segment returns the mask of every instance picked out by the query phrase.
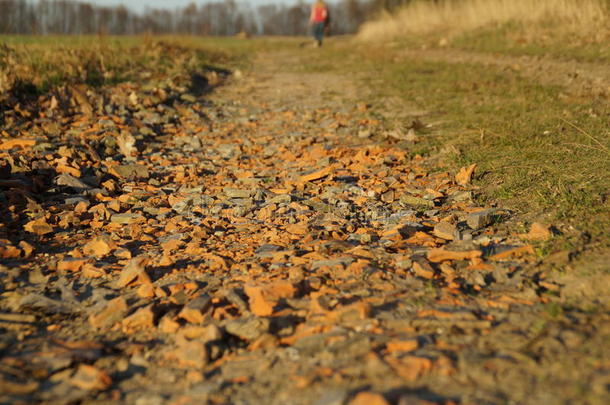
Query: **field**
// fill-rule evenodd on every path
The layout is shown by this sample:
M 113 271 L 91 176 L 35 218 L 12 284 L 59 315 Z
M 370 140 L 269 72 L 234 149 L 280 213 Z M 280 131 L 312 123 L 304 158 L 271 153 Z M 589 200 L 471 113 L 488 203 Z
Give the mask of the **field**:
M 548 24 L 548 13 L 523 12 L 526 2 L 482 2 L 470 0 L 461 8 L 416 3 L 397 15 L 366 26 L 356 37 L 331 37 L 317 50 L 304 38 L 88 37 L 0 37 L 0 403 L 258 404 L 607 403 L 610 398 L 610 358 L 605 347 L 609 341 L 610 183 L 610 82 L 607 9 L 604 2 L 560 2 L 567 12 L 551 16 L 559 25 Z

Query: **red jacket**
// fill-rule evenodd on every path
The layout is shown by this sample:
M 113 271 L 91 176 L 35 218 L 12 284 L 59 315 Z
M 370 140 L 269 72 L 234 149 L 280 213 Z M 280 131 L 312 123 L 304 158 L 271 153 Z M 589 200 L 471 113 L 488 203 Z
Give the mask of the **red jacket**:
M 314 4 L 312 7 L 311 13 L 310 20 L 313 23 L 321 23 L 325 22 L 328 16 L 328 11 L 326 6 L 324 5 Z

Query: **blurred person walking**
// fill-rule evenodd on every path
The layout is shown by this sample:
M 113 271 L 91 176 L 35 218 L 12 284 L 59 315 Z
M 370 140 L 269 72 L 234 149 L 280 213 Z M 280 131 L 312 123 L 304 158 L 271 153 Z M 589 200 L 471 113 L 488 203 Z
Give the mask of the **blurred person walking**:
M 314 46 L 319 47 L 322 45 L 325 29 L 329 20 L 329 15 L 327 6 L 323 0 L 318 0 L 312 5 L 310 19 L 310 24 L 315 41 Z

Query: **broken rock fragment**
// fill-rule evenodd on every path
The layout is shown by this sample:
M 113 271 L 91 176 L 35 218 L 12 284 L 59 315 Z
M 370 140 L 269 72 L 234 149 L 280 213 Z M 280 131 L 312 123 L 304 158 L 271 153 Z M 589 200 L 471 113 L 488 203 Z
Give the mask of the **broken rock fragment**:
M 249 285 L 244 286 L 244 290 L 249 299 L 250 309 L 255 315 L 264 316 L 268 316 L 272 314 L 277 303 L 281 298 L 293 298 L 297 290 L 293 284 L 287 281 L 278 281 L 265 286 Z
M 112 384 L 112 380 L 108 374 L 101 370 L 91 365 L 81 364 L 74 375 L 69 381 L 70 384 L 78 388 L 89 391 L 101 391 L 106 389 Z
M 403 339 L 401 340 L 393 340 L 386 343 L 386 348 L 389 353 L 395 352 L 410 352 L 416 350 L 419 346 L 417 339 Z
M 174 348 L 165 353 L 165 358 L 173 362 L 181 368 L 202 368 L 207 364 L 208 358 L 208 351 L 206 345 L 200 341 L 195 340 L 191 341 L 185 341 L 181 342 Z
M 15 148 L 23 148 L 23 149 L 32 147 L 32 146 L 36 145 L 36 140 L 32 139 L 8 139 L 0 141 L 0 150 L 9 150 Z
M 64 271 L 75 272 L 81 270 L 85 264 L 90 263 L 92 259 L 86 258 L 66 258 L 58 262 L 57 267 L 57 271 Z
M 494 214 L 496 214 L 496 209 L 487 209 L 469 214 L 466 218 L 466 222 L 471 229 L 476 230 L 483 228 L 489 225 L 493 220 Z
M 198 297 L 188 302 L 183 308 L 178 315 L 181 318 L 185 320 L 190 323 L 197 324 L 203 323 L 205 313 L 210 309 L 211 305 L 211 298 L 208 294 L 203 294 Z
M 465 185 L 469 184 L 473 176 L 475 170 L 477 166 L 477 164 L 476 163 L 466 167 L 462 167 L 456 175 L 455 178 L 456 182 L 461 185 Z
M 6 240 L 0 240 L 0 258 L 7 259 L 12 259 L 19 258 L 21 255 L 21 250 L 13 245 L 10 241 Z
M 142 215 L 134 213 L 122 213 L 120 214 L 113 214 L 110 218 L 110 222 L 116 224 L 122 224 L 124 225 L 143 220 L 144 218 Z
M 545 241 L 550 239 L 553 237 L 553 233 L 550 227 L 546 225 L 536 222 L 531 225 L 530 231 L 526 234 L 519 235 L 521 238 L 532 241 Z
M 381 395 L 376 393 L 370 392 L 359 392 L 349 403 L 349 405 L 389 405 L 389 402 Z
M 452 260 L 466 260 L 478 258 L 482 256 L 482 252 L 478 250 L 466 251 L 451 251 L 443 249 L 430 249 L 427 255 L 428 260 L 435 263 L 447 261 Z
M 334 166 L 328 166 L 323 168 L 304 175 L 300 176 L 298 180 L 300 183 L 304 183 L 313 181 L 321 179 L 332 174 L 334 170 Z
M 24 230 L 35 234 L 40 236 L 49 234 L 53 232 L 53 226 L 49 225 L 44 217 L 40 217 L 25 224 L 24 226 Z
M 103 257 L 109 254 L 112 250 L 116 248 L 116 244 L 112 240 L 109 235 L 103 235 L 95 238 L 83 246 L 83 253 L 88 256 Z
M 63 173 L 55 179 L 55 183 L 60 186 L 65 186 L 70 187 L 78 191 L 85 191 L 93 188 L 79 179 L 67 173 Z
M 270 321 L 266 318 L 252 317 L 244 319 L 242 318 L 229 321 L 225 326 L 225 330 L 229 333 L 242 339 L 251 341 L 256 339 L 269 331 Z
M 122 322 L 123 329 L 131 331 L 136 330 L 149 330 L 154 327 L 154 318 L 153 303 L 147 306 L 139 309 L 131 315 L 125 318 Z
M 457 227 L 453 224 L 446 221 L 441 221 L 435 226 L 433 231 L 434 235 L 440 238 L 447 240 L 454 240 L 457 232 Z
M 400 202 L 408 206 L 417 207 L 422 207 L 433 208 L 435 204 L 432 200 L 422 198 L 407 194 L 403 194 L 399 199 Z
M 129 262 L 123 269 L 116 284 L 117 288 L 122 288 L 137 280 L 140 283 L 150 283 L 150 279 L 145 269 L 146 265 L 149 263 L 150 259 L 145 256 L 140 256 L 130 260 Z
M 109 173 L 122 180 L 132 181 L 142 179 L 147 179 L 150 175 L 147 167 L 143 165 L 139 164 L 128 164 L 126 165 L 120 165 L 112 166 L 108 171 Z
M 122 297 L 117 297 L 108 302 L 104 309 L 96 314 L 90 316 L 89 319 L 90 324 L 95 328 L 99 328 L 110 327 L 123 319 L 123 317 L 127 312 L 128 308 L 126 300 Z

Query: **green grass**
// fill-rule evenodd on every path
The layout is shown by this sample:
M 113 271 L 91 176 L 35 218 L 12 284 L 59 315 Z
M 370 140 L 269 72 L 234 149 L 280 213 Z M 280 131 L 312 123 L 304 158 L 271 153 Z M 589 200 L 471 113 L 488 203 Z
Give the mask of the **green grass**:
M 592 38 L 588 36 L 580 36 L 576 34 L 558 34 L 551 29 L 546 30 L 542 29 L 535 34 L 529 33 L 527 28 L 515 23 L 510 23 L 498 28 L 486 28 L 463 34 L 455 38 L 451 42 L 452 47 L 465 50 L 488 53 L 499 53 L 516 56 L 543 56 L 563 60 L 574 60 L 582 62 L 603 63 L 610 63 L 610 49 L 607 38 Z
M 517 57 L 521 56 L 540 57 L 562 61 L 577 61 L 577 62 L 606 64 L 610 62 L 610 47 L 608 47 L 608 35 L 601 35 L 597 38 L 580 34 L 559 33 L 552 28 L 546 29 L 537 27 L 534 34 L 528 27 L 512 21 L 497 27 L 486 27 L 452 36 L 448 38 L 442 33 L 435 33 L 424 36 L 415 35 L 394 40 L 390 43 L 397 52 L 406 48 L 416 49 L 420 48 L 441 50 L 450 49 L 487 54 L 498 54 Z

